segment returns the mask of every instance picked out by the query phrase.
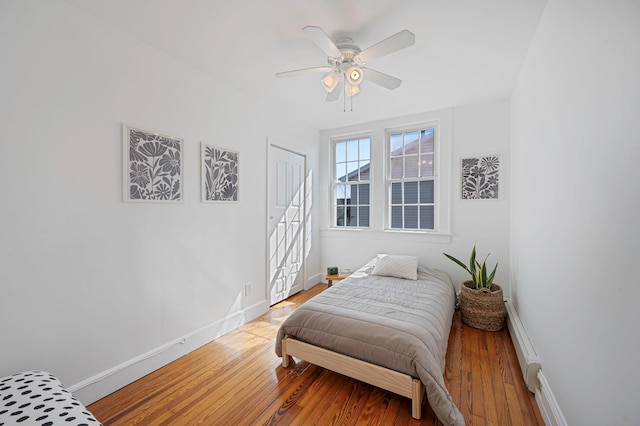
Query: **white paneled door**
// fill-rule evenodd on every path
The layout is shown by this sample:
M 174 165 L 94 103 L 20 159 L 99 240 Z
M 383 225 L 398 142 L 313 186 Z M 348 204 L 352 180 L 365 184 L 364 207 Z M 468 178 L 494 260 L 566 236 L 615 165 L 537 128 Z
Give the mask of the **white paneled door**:
M 268 211 L 269 217 L 267 229 L 268 233 L 268 253 L 270 304 L 273 305 L 302 290 L 304 281 L 305 207 L 305 156 L 269 144 L 268 177 Z

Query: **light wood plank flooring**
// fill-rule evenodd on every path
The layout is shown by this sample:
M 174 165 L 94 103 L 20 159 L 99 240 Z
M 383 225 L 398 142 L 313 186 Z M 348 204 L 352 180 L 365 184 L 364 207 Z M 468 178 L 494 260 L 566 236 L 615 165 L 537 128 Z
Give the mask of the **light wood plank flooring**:
M 280 324 L 297 306 L 325 289 L 327 285 L 318 285 L 274 306 L 268 313 L 102 399 L 87 407 L 107 426 L 130 425 L 328 425 L 440 425 L 425 398 L 423 405 L 423 418 L 419 421 L 411 418 L 410 400 L 299 360 L 291 368 L 283 369 L 274 351 L 274 338 Z M 508 331 L 484 332 L 464 325 L 457 311 L 453 321 L 446 361 L 445 383 L 468 425 L 544 425 L 534 398 L 525 387 Z

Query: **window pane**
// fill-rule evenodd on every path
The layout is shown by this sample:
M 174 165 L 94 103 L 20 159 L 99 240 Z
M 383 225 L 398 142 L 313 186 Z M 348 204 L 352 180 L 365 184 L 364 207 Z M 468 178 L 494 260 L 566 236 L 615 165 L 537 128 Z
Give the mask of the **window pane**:
M 343 226 L 346 224 L 344 223 L 345 207 L 343 206 L 338 206 L 336 212 L 336 225 L 339 226 Z
M 418 206 L 404 206 L 404 229 L 418 229 Z
M 353 205 L 358 204 L 358 185 L 349 185 L 350 200 L 349 204 Z
M 404 182 L 404 204 L 418 204 L 418 182 Z
M 336 163 L 341 162 L 346 162 L 346 142 L 339 142 L 335 144 L 335 161 Z
M 402 228 L 402 207 L 400 206 L 393 206 L 391 209 L 391 227 L 394 228 Z
M 352 162 L 348 162 L 347 164 L 347 168 L 348 180 L 351 181 L 355 181 L 359 180 L 359 175 L 358 171 L 359 167 L 358 161 L 354 161 Z
M 390 136 L 390 156 L 399 156 L 403 155 L 403 135 L 401 134 L 395 134 Z
M 336 204 L 339 205 L 343 205 L 345 204 L 346 194 L 346 186 L 344 185 L 337 185 L 336 188 Z
M 370 159 L 370 139 L 366 138 L 368 139 L 364 139 L 360 140 L 359 151 L 359 159 L 362 160 L 366 160 Z
M 392 179 L 398 179 L 403 177 L 403 158 L 401 157 L 399 158 L 393 158 L 390 160 L 391 164 L 391 168 L 390 173 Z
M 402 183 L 392 183 L 391 188 L 391 203 L 395 205 L 396 204 L 402 204 Z
M 362 206 L 358 208 L 359 214 L 359 226 L 362 227 L 369 227 L 369 207 L 367 206 Z
M 346 182 L 346 163 L 337 163 L 336 166 L 336 181 Z
M 434 133 L 433 129 L 427 129 L 421 131 L 420 144 L 420 152 L 424 154 L 425 153 L 434 153 Z
M 364 160 L 366 161 L 361 161 L 359 162 L 360 176 L 360 180 L 370 180 L 370 164 L 369 160 Z
M 429 154 L 425 155 L 420 155 L 420 177 L 429 177 L 433 176 L 434 172 L 433 161 L 433 154 Z
M 357 211 L 357 207 L 349 207 L 349 205 L 346 209 L 347 213 L 347 226 L 349 226 L 353 227 L 357 226 L 357 215 L 356 217 Z
M 369 193 L 370 191 L 369 184 L 362 184 L 360 185 L 359 186 L 359 200 L 360 204 L 370 204 L 370 200 Z
M 419 186 L 420 190 L 420 204 L 430 203 L 434 203 L 434 181 L 421 181 Z
M 411 178 L 418 177 L 418 156 L 407 156 L 409 157 L 405 157 L 405 170 L 404 177 L 407 178 Z
M 350 141 L 346 142 L 347 146 L 347 161 L 351 161 L 359 159 L 358 158 L 358 142 L 359 141 L 355 140 L 354 141 Z
M 434 229 L 434 206 L 420 206 L 420 229 Z
M 405 155 L 412 154 L 418 154 L 418 146 L 419 132 L 409 132 L 405 134 L 404 141 Z

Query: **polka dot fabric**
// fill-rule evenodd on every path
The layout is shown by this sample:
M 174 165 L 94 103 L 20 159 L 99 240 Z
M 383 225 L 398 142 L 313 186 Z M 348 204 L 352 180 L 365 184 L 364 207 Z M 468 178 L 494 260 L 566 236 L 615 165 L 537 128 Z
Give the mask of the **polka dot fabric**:
M 59 425 L 76 426 L 101 426 L 100 422 L 68 391 L 56 377 L 46 372 L 34 370 L 20 373 L 0 379 L 0 426 L 55 426 Z

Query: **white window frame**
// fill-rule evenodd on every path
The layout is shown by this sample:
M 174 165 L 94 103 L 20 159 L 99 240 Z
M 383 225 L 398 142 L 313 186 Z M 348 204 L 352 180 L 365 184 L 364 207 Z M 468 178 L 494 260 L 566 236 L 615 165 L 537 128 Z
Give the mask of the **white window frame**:
M 441 155 L 440 150 L 441 128 L 439 119 L 425 122 L 385 129 L 385 206 L 384 227 L 385 231 L 409 233 L 428 233 L 435 234 L 444 232 L 447 233 L 449 229 L 442 229 L 441 222 L 441 213 L 443 210 L 439 204 L 444 201 L 441 196 Z M 419 132 L 427 129 L 433 129 L 434 133 L 433 164 L 434 171 L 432 176 L 423 178 L 419 177 L 415 178 L 391 178 L 391 136 L 400 133 L 404 133 Z M 392 227 L 392 196 L 391 189 L 393 183 L 417 182 L 430 180 L 434 182 L 434 189 L 433 212 L 434 218 L 433 229 L 420 229 L 419 217 L 418 220 L 417 228 L 404 228 L 404 223 L 402 228 L 396 228 Z M 404 199 L 401 205 L 405 206 Z M 415 203 L 409 203 L 411 206 Z
M 372 156 L 372 135 L 367 133 L 365 134 L 358 134 L 333 138 L 331 140 L 331 221 L 330 227 L 333 229 L 342 230 L 371 229 L 372 205 L 372 191 L 373 187 L 371 171 L 373 167 Z M 337 180 L 336 161 L 336 145 L 339 143 L 357 140 L 358 141 L 368 139 L 369 143 L 369 180 L 363 181 L 361 180 L 353 181 L 352 185 L 369 184 L 369 203 L 365 205 L 369 207 L 369 224 L 366 226 L 360 226 L 359 222 L 357 226 L 348 226 L 346 219 L 346 204 L 345 207 L 345 220 L 344 225 L 337 225 L 337 189 L 338 185 L 342 185 L 349 184 L 349 181 L 341 182 Z M 360 162 L 360 149 L 359 147 L 358 158 Z M 360 202 L 354 206 L 361 207 Z M 358 223 L 360 218 L 358 213 Z

